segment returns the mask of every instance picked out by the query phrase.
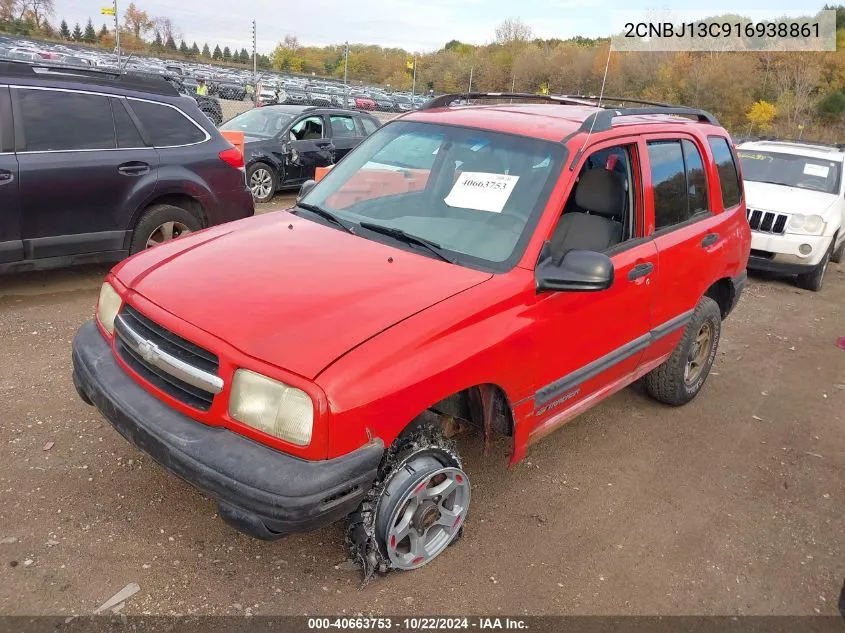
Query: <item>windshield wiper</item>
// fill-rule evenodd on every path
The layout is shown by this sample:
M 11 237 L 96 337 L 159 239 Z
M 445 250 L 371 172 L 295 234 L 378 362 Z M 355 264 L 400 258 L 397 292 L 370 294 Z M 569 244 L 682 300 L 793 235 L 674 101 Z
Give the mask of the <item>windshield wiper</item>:
M 446 255 L 439 244 L 425 238 L 408 233 L 401 229 L 368 222 L 360 222 L 360 227 L 389 236 L 409 244 L 416 244 L 425 248 L 442 260 L 452 264 L 456 264 L 454 260 Z
M 309 203 L 297 202 L 296 206 L 311 212 L 320 217 L 327 220 L 351 234 L 355 234 L 353 229 L 348 225 L 337 217 L 337 216 L 321 207 Z

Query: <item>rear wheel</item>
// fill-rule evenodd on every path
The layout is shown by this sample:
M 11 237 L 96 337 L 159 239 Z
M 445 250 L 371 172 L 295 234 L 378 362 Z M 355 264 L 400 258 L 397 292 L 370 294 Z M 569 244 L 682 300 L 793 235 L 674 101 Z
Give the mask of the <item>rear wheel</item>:
M 797 275 L 797 285 L 804 289 L 814 291 L 820 291 L 823 285 L 824 278 L 831 256 L 830 248 L 822 259 L 811 272 Z
M 188 234 L 201 228 L 201 223 L 193 214 L 182 208 L 166 204 L 161 204 L 150 207 L 142 214 L 135 227 L 130 247 L 130 254 L 134 254 L 140 251 Z
M 247 171 L 247 182 L 255 201 L 259 203 L 269 202 L 275 194 L 277 185 L 277 177 L 275 171 L 269 165 L 260 162 L 251 165 Z
M 703 297 L 697 305 L 681 339 L 669 359 L 645 376 L 646 391 L 658 401 L 677 406 L 685 404 L 694 398 L 702 388 L 712 366 L 720 338 L 721 314 L 718 304 L 710 297 Z

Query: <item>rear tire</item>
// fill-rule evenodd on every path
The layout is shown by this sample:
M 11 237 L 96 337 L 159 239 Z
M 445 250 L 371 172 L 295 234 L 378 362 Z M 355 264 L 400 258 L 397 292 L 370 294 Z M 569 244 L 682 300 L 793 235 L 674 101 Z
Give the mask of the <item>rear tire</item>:
M 811 291 L 817 292 L 822 289 L 824 277 L 827 269 L 828 264 L 831 259 L 831 252 L 829 248 L 823 258 L 811 272 L 798 275 L 796 280 L 799 287 Z
M 721 320 L 721 312 L 717 303 L 709 297 L 702 297 L 698 303 L 688 324 L 680 340 L 672 354 L 664 363 L 645 376 L 644 382 L 647 392 L 655 399 L 663 403 L 675 406 L 686 404 L 694 398 L 702 388 L 712 366 L 720 338 Z
M 202 228 L 201 221 L 188 211 L 182 208 L 166 204 L 160 204 L 151 207 L 144 211 L 134 228 L 130 249 L 130 256 L 145 249 L 174 239 Z

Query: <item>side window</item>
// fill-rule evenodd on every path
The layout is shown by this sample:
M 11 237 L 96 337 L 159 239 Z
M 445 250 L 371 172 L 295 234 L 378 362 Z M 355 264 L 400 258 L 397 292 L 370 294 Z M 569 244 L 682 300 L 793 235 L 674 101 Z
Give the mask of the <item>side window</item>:
M 129 99 L 128 104 L 134 112 L 155 147 L 164 147 L 194 144 L 205 140 L 206 136 L 204 132 L 185 115 L 175 108 L 166 105 L 133 99 Z
M 111 99 L 115 130 L 117 135 L 117 144 L 119 148 L 144 148 L 146 146 L 129 114 L 127 112 L 122 99 Z
M 108 97 L 66 91 L 18 89 L 17 93 L 24 132 L 26 151 L 55 151 L 89 149 L 112 149 L 116 147 L 114 126 Z
M 683 140 L 682 144 L 687 177 L 687 189 L 689 200 L 689 215 L 691 216 L 703 211 L 709 210 L 708 202 L 707 181 L 702 159 L 699 151 L 695 144 L 688 140 Z
M 362 121 L 364 131 L 367 136 L 375 132 L 377 128 L 377 126 L 375 122 L 368 118 L 362 117 L 361 121 Z
M 290 133 L 290 141 L 320 139 L 325 137 L 323 129 L 323 120 L 321 116 L 311 116 L 300 121 L 291 128 Z
M 353 117 L 341 115 L 330 115 L 330 122 L 332 137 L 336 138 L 353 137 L 357 137 L 358 135 Z
M 726 209 L 739 204 L 742 191 L 735 160 L 733 153 L 726 138 L 710 136 L 708 140 L 718 170 L 723 204 Z
M 680 141 L 659 141 L 648 143 L 648 153 L 652 179 L 655 220 L 655 230 L 659 230 L 685 221 L 689 216 L 684 160 Z

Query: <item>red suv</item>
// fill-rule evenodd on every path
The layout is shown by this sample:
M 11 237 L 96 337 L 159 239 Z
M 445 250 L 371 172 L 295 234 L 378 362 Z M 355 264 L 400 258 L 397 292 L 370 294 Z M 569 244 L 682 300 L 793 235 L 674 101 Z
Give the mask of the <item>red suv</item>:
M 486 447 L 497 434 L 511 437 L 510 465 L 521 460 L 532 443 L 642 376 L 649 394 L 670 405 L 683 405 L 701 390 L 715 357 L 722 322 L 739 300 L 751 243 L 738 162 L 728 133 L 706 112 L 678 107 L 596 108 L 565 97 L 547 98 L 554 103 L 451 106 L 452 95 L 385 125 L 346 157 L 317 184 L 311 182 L 294 208 L 204 230 L 138 254 L 115 267 L 102 287 L 96 319 L 80 328 L 73 345 L 74 381 L 83 400 L 95 404 L 120 433 L 166 467 L 217 500 L 221 517 L 253 537 L 272 539 L 347 517 L 350 549 L 367 572 L 416 568 L 431 561 L 459 536 L 469 507 L 472 488 L 450 436 L 476 426 Z

